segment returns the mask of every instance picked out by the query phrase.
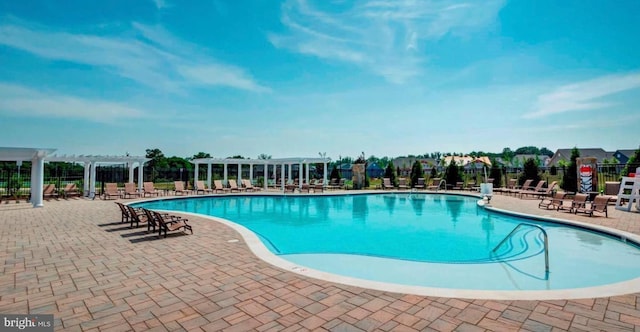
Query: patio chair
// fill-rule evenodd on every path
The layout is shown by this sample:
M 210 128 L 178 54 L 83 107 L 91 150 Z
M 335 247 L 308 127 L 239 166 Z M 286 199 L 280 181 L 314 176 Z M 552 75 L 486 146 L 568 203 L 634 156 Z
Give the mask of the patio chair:
M 121 196 L 117 186 L 117 183 L 105 183 L 104 196 L 105 199 L 111 199 L 112 197 L 119 198 Z
M 148 195 L 152 196 L 153 195 L 158 196 L 160 195 L 160 191 L 155 188 L 153 182 L 143 182 L 143 196 L 145 197 Z
M 543 190 L 543 187 L 546 183 L 546 181 L 542 180 L 540 180 L 536 185 L 536 186 L 530 189 L 523 189 L 519 191 L 520 197 L 521 199 L 525 195 L 533 194 L 544 191 Z
M 574 197 L 569 203 L 568 206 L 566 200 L 559 206 L 558 210 L 566 210 L 568 209 L 570 213 L 578 210 L 576 209 L 585 208 L 587 200 L 589 196 L 590 195 L 577 193 Z
M 398 190 L 403 189 L 409 189 L 409 187 L 407 183 L 407 179 L 405 178 L 399 178 L 398 181 L 398 186 L 397 188 Z
M 161 236 L 164 230 L 164 236 L 166 239 L 168 231 L 176 231 L 181 229 L 184 231 L 189 230 L 191 234 L 193 234 L 193 230 L 191 226 L 187 224 L 188 219 L 184 219 L 180 217 L 176 216 L 168 215 L 164 215 L 160 213 L 155 211 L 151 211 L 154 216 L 154 220 L 158 222 L 159 231 L 158 235 Z
M 505 185 L 506 186 L 498 188 L 494 188 L 495 193 L 496 192 L 499 192 L 505 194 L 510 194 L 511 191 L 516 189 L 517 183 L 517 179 L 509 179 Z
M 476 185 L 475 181 L 468 181 L 465 186 L 465 189 L 469 191 L 470 191 L 474 190 L 474 187 L 477 188 Z
M 196 193 L 197 195 L 200 191 L 201 192 L 204 194 L 209 193 L 213 193 L 213 189 L 209 188 L 207 188 L 204 182 L 205 181 L 199 180 L 195 182 L 197 187 L 196 189 Z
M 607 208 L 610 198 L 609 196 L 599 195 L 595 197 L 595 198 L 587 209 L 586 204 L 576 208 L 574 211 L 575 215 L 578 212 L 585 213 L 592 217 L 595 212 L 604 213 L 605 217 L 608 218 Z
M 129 197 L 130 199 L 133 195 L 133 197 L 141 197 L 141 193 L 137 190 L 135 183 L 131 182 L 127 182 L 129 183 L 125 183 L 125 187 L 124 196 L 125 198 Z
M 130 222 L 131 218 L 130 212 L 127 206 L 122 203 L 118 202 L 115 202 L 119 207 L 121 211 L 121 223 Z
M 382 187 L 382 189 L 386 190 L 389 189 L 393 189 L 395 188 L 391 182 L 391 179 L 389 178 L 383 178 Z
M 184 182 L 180 181 L 174 181 L 174 194 L 176 195 L 180 194 L 181 195 L 188 195 L 190 191 L 186 189 L 185 190 Z
M 454 190 L 463 190 L 464 188 L 464 182 L 456 182 L 456 184 L 451 188 Z
M 428 190 L 438 190 L 438 189 L 440 185 L 441 178 L 432 178 L 431 180 L 431 184 L 428 186 L 427 187 Z
M 530 185 L 533 181 L 533 179 L 527 179 L 519 189 L 517 185 L 512 188 L 514 189 L 509 190 L 509 194 L 514 194 L 514 196 L 516 196 L 523 190 L 531 190 L 534 188 Z
M 232 192 L 235 190 L 239 192 L 245 191 L 245 188 L 242 188 L 238 186 L 236 180 L 232 179 L 229 179 L 228 181 L 230 192 Z
M 425 180 L 424 178 L 420 177 L 419 179 L 418 177 L 417 185 L 416 183 L 413 187 L 416 189 L 426 189 Z
M 131 206 L 127 205 L 125 205 L 129 211 L 130 221 L 130 228 L 134 228 L 134 222 L 136 229 L 140 224 L 144 224 L 148 222 L 148 220 L 145 213 L 141 209 L 137 209 Z
M 260 188 L 252 186 L 251 180 L 247 179 L 242 179 L 242 183 L 244 187 L 247 192 L 249 191 L 253 192 L 259 190 Z
M 223 185 L 222 180 L 214 180 L 215 191 L 216 193 L 219 191 L 224 192 L 222 193 L 230 192 L 230 189 L 228 188 Z
M 80 193 L 75 183 L 67 183 L 64 188 L 63 187 L 62 193 L 65 198 L 67 197 L 74 196 L 80 196 Z
M 55 184 L 46 184 L 43 190 L 43 198 L 52 197 L 58 198 L 59 196 L 58 192 L 56 190 Z
M 323 192 L 324 188 L 324 181 L 323 179 L 319 179 L 321 180 L 317 180 L 314 184 L 312 184 L 313 191 L 314 189 L 314 193 L 318 191 Z
M 557 181 L 553 181 L 546 189 L 543 189 L 539 191 L 527 193 L 527 195 L 535 196 L 540 197 L 551 196 L 553 193 L 553 191 L 557 185 Z
M 540 208 L 553 209 L 558 210 L 561 205 L 562 205 L 565 198 L 566 194 L 565 192 L 556 192 L 551 196 L 543 196 L 540 201 L 538 207 Z

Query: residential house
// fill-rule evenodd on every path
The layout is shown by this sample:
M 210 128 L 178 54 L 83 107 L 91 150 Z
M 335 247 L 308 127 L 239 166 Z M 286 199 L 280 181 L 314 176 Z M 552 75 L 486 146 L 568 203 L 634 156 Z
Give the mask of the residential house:
M 580 157 L 593 157 L 597 159 L 597 163 L 602 163 L 604 159 L 610 159 L 614 156 L 614 152 L 608 152 L 600 148 L 586 148 L 582 149 L 578 149 Z M 548 166 L 558 166 L 558 164 L 561 160 L 565 160 L 566 162 L 570 162 L 571 158 L 571 153 L 572 149 L 558 149 L 554 154 L 549 161 Z

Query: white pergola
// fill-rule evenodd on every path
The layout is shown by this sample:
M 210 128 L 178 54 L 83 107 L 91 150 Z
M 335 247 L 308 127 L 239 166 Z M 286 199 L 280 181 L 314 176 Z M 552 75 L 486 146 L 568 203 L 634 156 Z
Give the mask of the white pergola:
M 0 147 L 0 161 L 15 161 L 17 162 L 28 161 L 32 162 L 30 192 L 31 190 L 31 202 L 34 207 L 43 207 L 44 168 L 45 157 L 46 158 L 57 149 L 45 148 L 24 148 Z
M 96 187 L 96 167 L 100 164 L 124 164 L 128 166 L 129 170 L 128 183 L 134 183 L 134 172 L 136 165 L 139 169 L 138 174 L 138 189 L 142 192 L 143 184 L 143 167 L 144 163 L 152 159 L 140 156 L 103 156 L 99 155 L 59 156 L 46 157 L 46 161 L 55 162 L 61 162 L 82 163 L 84 166 L 84 189 L 83 187 L 84 196 L 91 197 L 91 198 L 95 197 Z
M 303 181 L 303 165 L 307 165 L 304 179 L 309 183 L 309 165 L 314 164 L 324 164 L 323 182 L 326 186 L 327 180 L 327 164 L 332 160 L 329 158 L 290 158 L 268 159 L 243 159 L 227 158 L 223 159 L 219 158 L 201 158 L 191 160 L 191 163 L 195 165 L 194 174 L 194 187 L 196 187 L 199 176 L 199 165 L 207 164 L 207 177 L 206 184 L 211 189 L 212 165 L 223 165 L 223 178 L 226 183 L 228 176 L 228 165 L 238 165 L 238 181 L 240 182 L 242 174 L 242 165 L 249 165 L 249 177 L 253 183 L 253 169 L 254 165 L 263 165 L 264 185 L 265 190 L 268 184 L 269 165 L 273 165 L 272 176 L 275 180 L 277 173 L 277 167 L 280 166 L 281 170 L 281 182 L 282 190 L 284 190 L 285 178 L 285 173 L 288 173 L 288 180 L 292 180 L 292 165 L 299 165 L 299 179 L 298 184 L 301 189 Z M 288 166 L 288 172 L 284 171 L 286 166 Z

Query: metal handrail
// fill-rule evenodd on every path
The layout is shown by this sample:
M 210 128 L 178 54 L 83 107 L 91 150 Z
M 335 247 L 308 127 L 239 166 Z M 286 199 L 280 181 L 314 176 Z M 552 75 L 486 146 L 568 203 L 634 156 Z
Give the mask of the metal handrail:
M 438 191 L 441 185 L 444 183 L 444 190 L 446 190 L 447 189 L 446 184 L 446 180 L 443 179 L 441 180 L 440 181 L 437 188 L 436 187 L 436 191 Z
M 545 262 L 545 272 L 548 273 L 549 271 L 548 238 L 547 232 L 540 226 L 535 224 L 527 223 L 520 223 L 491 251 L 494 252 L 503 244 L 522 226 L 528 226 L 538 228 L 542 232 L 544 239 Z

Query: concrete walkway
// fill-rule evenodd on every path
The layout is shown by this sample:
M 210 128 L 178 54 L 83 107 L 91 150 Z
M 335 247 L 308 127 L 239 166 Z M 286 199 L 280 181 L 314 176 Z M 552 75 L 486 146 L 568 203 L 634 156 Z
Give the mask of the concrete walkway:
M 551 301 L 499 301 L 427 297 L 370 290 L 309 278 L 271 266 L 252 255 L 237 232 L 224 225 L 204 219 L 189 217 L 195 231 L 194 235 L 173 234 L 164 240 L 146 232 L 146 227 L 131 229 L 120 223 L 120 211 L 112 201 L 72 199 L 45 202 L 45 208 L 33 209 L 28 203 L 0 205 L 0 312 L 7 314 L 30 313 L 54 314 L 57 331 L 298 331 L 450 331 L 510 331 L 519 330 L 542 331 L 563 330 L 586 331 L 640 331 L 640 302 L 637 294 L 606 298 Z M 640 234 L 640 214 L 610 210 L 609 218 L 578 216 L 564 212 L 546 211 L 537 208 L 537 201 L 496 195 L 492 202 L 496 207 L 520 212 L 552 216 L 602 225 Z

